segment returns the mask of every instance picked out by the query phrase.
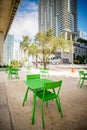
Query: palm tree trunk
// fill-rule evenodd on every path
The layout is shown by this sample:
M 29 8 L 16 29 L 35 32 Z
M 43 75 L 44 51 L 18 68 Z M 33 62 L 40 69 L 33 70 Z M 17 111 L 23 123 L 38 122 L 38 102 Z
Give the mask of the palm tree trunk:
M 37 53 L 36 56 L 36 68 L 38 68 L 37 56 Z
M 44 47 L 43 50 L 43 60 L 44 68 L 46 68 L 46 63 L 44 55 Z

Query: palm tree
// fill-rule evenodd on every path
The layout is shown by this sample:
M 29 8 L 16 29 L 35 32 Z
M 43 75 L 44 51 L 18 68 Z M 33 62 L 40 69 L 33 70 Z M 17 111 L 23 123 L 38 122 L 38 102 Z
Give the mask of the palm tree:
M 20 48 L 23 52 L 25 58 L 25 56 L 26 52 L 28 57 L 28 51 L 27 51 L 30 45 L 30 38 L 27 36 L 23 36 L 23 39 L 20 43 Z
M 23 36 L 23 40 L 24 41 L 20 42 L 20 47 L 25 55 L 26 51 L 28 55 L 31 55 L 32 53 L 32 56 L 36 55 L 36 61 L 38 56 L 40 60 L 43 61 L 44 65 L 44 68 L 46 68 L 46 66 L 48 59 L 51 54 L 57 54 L 55 53 L 59 50 L 57 49 L 63 49 L 61 50 L 66 51 L 66 49 L 69 53 L 72 49 L 71 43 L 73 42 L 64 39 L 60 36 L 58 37 L 54 37 L 53 35 L 53 31 L 54 30 L 50 29 L 49 30 L 42 33 L 43 32 L 38 32 L 35 37 L 35 43 L 30 44 L 30 40 L 28 36 Z M 37 45 L 36 43 L 37 41 Z M 37 68 L 37 65 L 36 66 Z
M 32 54 L 32 58 L 34 56 L 36 56 L 36 69 L 38 67 L 37 64 L 37 59 L 38 49 L 38 45 L 34 44 L 33 42 L 28 49 L 28 54 Z

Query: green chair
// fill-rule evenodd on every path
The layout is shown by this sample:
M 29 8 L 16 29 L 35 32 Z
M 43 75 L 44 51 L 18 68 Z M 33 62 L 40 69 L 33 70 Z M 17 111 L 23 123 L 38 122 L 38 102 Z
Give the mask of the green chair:
M 40 70 L 40 75 L 43 76 L 49 76 L 49 68 L 39 68 Z
M 12 76 L 15 75 L 15 77 L 19 79 L 19 75 L 18 70 L 19 72 L 18 68 L 9 68 L 8 77 L 10 79 L 12 79 Z
M 29 71 L 33 70 L 32 69 L 32 67 L 30 66 L 26 66 L 28 67 L 24 67 Z
M 27 75 L 27 79 L 28 81 L 32 79 L 40 79 L 40 74 L 30 74 L 32 75 Z M 28 95 L 29 87 L 27 87 L 26 91 L 22 105 L 23 107 L 24 105 L 27 100 Z
M 60 101 L 59 94 L 61 88 L 62 82 L 62 80 L 61 80 L 57 82 L 47 83 L 44 84 L 44 88 L 43 91 L 39 92 L 38 90 L 36 93 L 36 97 L 38 97 L 41 101 L 41 106 L 42 120 L 42 125 L 44 129 L 45 127 L 44 118 L 43 103 L 45 102 L 49 102 L 47 101 L 55 99 L 56 101 L 57 107 L 61 117 L 62 117 L 62 112 L 61 105 Z M 36 106 L 36 102 L 35 97 L 33 103 L 35 104 L 33 104 L 32 119 L 32 124 L 34 124 L 35 110 Z
M 30 74 L 32 75 L 27 75 L 27 80 L 34 79 L 40 79 L 40 74 Z
M 6 73 L 10 71 L 9 70 L 10 67 L 9 66 L 5 68 Z
M 84 73 L 83 69 L 82 71 L 79 71 L 80 78 L 79 81 L 78 85 L 81 89 L 82 88 L 85 81 L 86 79 L 87 81 L 87 73 Z

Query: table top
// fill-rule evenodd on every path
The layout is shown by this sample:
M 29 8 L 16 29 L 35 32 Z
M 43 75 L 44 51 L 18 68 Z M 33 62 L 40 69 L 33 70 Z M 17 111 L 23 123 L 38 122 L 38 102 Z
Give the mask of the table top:
M 30 89 L 34 90 L 39 89 L 44 87 L 44 83 L 49 83 L 54 82 L 54 81 L 47 79 L 32 79 L 28 80 L 25 80 L 24 82 Z

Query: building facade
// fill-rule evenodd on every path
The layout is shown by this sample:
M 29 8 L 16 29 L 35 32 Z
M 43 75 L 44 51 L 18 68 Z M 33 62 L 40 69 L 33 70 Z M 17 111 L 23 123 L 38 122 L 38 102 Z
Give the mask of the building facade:
M 64 34 L 65 38 L 67 39 L 71 39 L 75 38 L 75 37 L 77 34 L 77 0 L 39 0 L 38 7 L 38 12 L 39 20 L 38 18 L 39 24 L 39 32 L 47 31 L 50 28 L 52 28 L 54 32 L 54 35 L 57 36 L 63 34 Z
M 0 0 L 0 65 L 3 66 L 4 62 L 4 54 L 3 56 L 4 52 L 4 41 L 6 38 L 12 23 L 15 17 L 15 15 L 17 11 L 19 5 L 21 1 L 22 0 Z
M 87 57 L 87 44 L 77 42 L 73 44 L 73 49 L 74 47 L 73 51 L 74 49 L 74 58 L 75 60 L 78 55 L 82 57 L 85 57 L 83 56 Z
M 83 31 L 82 30 L 78 30 L 78 38 L 82 38 L 83 40 Z
M 14 37 L 15 36 L 11 35 L 8 34 L 5 41 L 4 46 L 4 64 L 7 65 L 8 64 L 9 66 L 12 59 L 13 61 L 14 49 Z

